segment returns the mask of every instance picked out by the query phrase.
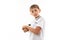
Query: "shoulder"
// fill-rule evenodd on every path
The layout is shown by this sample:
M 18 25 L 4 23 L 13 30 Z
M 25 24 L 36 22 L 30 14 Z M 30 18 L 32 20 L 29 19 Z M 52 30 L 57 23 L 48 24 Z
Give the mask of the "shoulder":
M 39 22 L 40 21 L 41 23 L 41 21 L 45 22 L 44 18 L 41 16 L 40 17 L 38 21 Z

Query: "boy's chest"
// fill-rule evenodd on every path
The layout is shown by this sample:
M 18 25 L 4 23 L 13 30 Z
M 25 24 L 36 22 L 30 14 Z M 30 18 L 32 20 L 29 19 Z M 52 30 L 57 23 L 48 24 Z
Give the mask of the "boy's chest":
M 35 28 L 37 27 L 35 26 L 39 23 L 37 21 L 33 21 L 31 24 L 32 27 Z

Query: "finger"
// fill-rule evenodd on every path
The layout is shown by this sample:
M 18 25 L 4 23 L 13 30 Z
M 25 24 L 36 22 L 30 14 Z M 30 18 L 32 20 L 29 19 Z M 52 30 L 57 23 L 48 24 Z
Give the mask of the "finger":
M 27 29 L 24 29 L 24 32 L 27 32 Z

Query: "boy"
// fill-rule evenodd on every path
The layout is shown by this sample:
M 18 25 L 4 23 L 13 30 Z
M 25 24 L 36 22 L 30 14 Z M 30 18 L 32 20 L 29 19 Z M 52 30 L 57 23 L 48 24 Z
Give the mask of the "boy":
M 24 25 L 22 29 L 23 29 L 24 32 L 28 32 L 29 30 L 30 34 L 30 40 L 43 40 L 43 36 L 44 24 L 44 19 L 38 14 L 42 11 L 41 10 L 38 5 L 35 4 L 31 6 L 30 9 L 31 15 L 34 16 L 35 19 L 34 19 L 32 23 L 27 26 L 28 25 Z

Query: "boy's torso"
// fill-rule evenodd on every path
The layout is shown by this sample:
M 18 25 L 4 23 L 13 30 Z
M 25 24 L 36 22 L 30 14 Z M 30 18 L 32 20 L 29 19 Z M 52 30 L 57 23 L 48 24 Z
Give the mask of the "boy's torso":
M 39 35 L 33 34 L 35 33 L 30 32 L 30 40 L 42 40 L 43 34 L 43 27 L 42 30 L 40 34 Z M 35 20 L 33 20 L 33 22 L 31 24 L 32 28 L 36 28 L 36 25 L 42 20 L 44 19 L 40 16 L 38 16 L 40 17 Z

